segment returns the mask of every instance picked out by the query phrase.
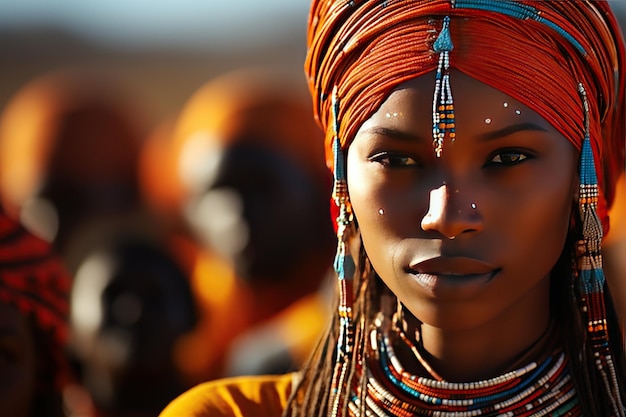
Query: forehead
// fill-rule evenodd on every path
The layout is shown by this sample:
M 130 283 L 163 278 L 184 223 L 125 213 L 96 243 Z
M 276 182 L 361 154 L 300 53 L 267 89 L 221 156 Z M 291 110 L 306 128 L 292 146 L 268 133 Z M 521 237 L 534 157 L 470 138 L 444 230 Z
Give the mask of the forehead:
M 552 125 L 536 112 L 516 99 L 457 70 L 452 70 L 450 77 L 451 91 L 453 96 L 455 119 L 458 133 L 464 127 L 476 125 L 478 121 L 487 129 L 521 123 L 533 123 L 542 126 L 551 131 L 555 130 Z M 435 86 L 435 74 L 432 72 L 408 81 L 395 88 L 381 104 L 377 111 L 362 127 L 375 124 L 400 123 L 408 123 L 412 126 L 419 126 L 425 129 L 432 129 L 433 111 L 433 94 Z

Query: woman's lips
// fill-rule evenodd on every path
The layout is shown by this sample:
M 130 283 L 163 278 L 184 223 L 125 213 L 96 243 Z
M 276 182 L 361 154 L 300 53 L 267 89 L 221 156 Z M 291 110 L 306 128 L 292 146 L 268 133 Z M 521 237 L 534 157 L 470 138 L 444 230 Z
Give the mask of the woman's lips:
M 500 270 L 500 269 L 488 263 L 471 258 L 459 257 L 435 257 L 410 265 L 408 271 L 414 278 L 415 282 L 433 297 L 452 300 L 469 298 L 479 293 L 490 283 Z
M 466 257 L 445 257 L 441 256 L 427 259 L 416 263 L 412 263 L 408 268 L 415 273 L 424 273 L 438 275 L 476 275 L 488 273 L 496 269 L 494 265 L 472 258 Z

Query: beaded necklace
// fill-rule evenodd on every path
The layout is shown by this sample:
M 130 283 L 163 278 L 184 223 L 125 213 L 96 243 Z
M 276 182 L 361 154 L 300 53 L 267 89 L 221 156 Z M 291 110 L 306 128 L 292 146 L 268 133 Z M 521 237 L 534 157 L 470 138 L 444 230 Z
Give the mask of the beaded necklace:
M 456 383 L 413 375 L 404 369 L 395 353 L 389 334 L 378 326 L 370 332 L 369 348 L 371 354 L 365 372 L 362 366 L 356 369 L 358 374 L 366 373 L 367 393 L 363 396 L 359 385 L 356 381 L 352 387 L 352 398 L 348 408 L 352 416 L 360 416 L 362 407 L 361 398 L 365 399 L 365 416 L 438 416 L 442 417 L 499 416 L 581 416 L 582 412 L 570 374 L 566 355 L 561 349 L 540 362 L 533 362 L 500 376 L 476 382 Z

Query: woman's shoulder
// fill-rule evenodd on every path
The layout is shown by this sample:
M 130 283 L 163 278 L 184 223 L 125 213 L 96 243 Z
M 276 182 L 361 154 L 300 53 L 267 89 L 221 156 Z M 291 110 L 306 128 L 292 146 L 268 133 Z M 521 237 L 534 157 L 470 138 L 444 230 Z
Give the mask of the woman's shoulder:
M 159 417 L 245 417 L 249 416 L 262 417 L 279 417 L 284 409 L 292 387 L 298 377 L 297 372 L 281 375 L 246 376 L 221 379 L 204 383 L 197 386 L 184 393 L 170 403 L 162 412 Z

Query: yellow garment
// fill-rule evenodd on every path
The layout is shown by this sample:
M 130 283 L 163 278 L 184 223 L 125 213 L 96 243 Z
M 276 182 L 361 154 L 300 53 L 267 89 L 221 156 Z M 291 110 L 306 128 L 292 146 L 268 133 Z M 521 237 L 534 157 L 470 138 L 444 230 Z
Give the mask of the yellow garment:
M 184 393 L 169 404 L 158 417 L 280 417 L 286 405 L 293 384 L 298 374 L 291 373 L 283 375 L 251 376 L 239 377 L 210 381 L 199 385 Z

